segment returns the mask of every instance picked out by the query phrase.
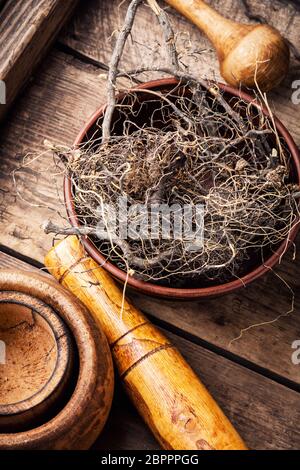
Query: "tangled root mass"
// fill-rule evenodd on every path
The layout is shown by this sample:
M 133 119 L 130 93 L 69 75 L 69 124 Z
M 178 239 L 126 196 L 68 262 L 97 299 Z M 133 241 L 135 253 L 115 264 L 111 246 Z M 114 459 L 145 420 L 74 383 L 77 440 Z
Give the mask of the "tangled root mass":
M 99 223 L 105 224 L 108 236 L 103 240 L 92 234 L 93 241 L 105 256 L 123 270 L 140 279 L 174 286 L 223 282 L 241 276 L 253 260 L 258 263 L 287 237 L 298 217 L 297 191 L 290 168 L 291 158 L 272 123 L 255 105 L 224 96 L 218 90 L 206 89 L 194 83 L 181 84 L 161 93 L 149 90 L 132 92 L 118 104 L 115 110 L 111 138 L 106 142 L 100 143 L 101 121 L 85 144 L 76 150 L 70 150 L 65 159 L 68 174 L 72 181 L 75 207 L 82 224 L 94 231 Z M 171 215 L 171 232 L 167 238 L 160 226 L 155 237 L 142 236 L 137 229 L 134 237 L 121 238 L 119 229 L 112 231 L 112 213 L 108 208 L 117 206 L 120 196 L 126 198 L 128 225 L 141 227 L 150 214 L 138 210 L 139 205 L 149 208 L 159 204 L 177 207 L 203 208 L 203 225 L 199 228 L 199 221 L 192 210 L 192 224 L 194 231 L 202 230 L 202 241 L 191 248 L 191 240 L 173 236 L 176 220 L 176 210 Z

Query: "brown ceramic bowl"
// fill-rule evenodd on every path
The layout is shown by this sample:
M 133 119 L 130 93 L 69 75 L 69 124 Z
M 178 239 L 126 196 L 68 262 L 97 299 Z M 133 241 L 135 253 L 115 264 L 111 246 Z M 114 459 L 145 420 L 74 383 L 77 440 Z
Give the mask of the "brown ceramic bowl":
M 288 239 L 282 242 L 276 250 L 268 256 L 264 264 L 260 264 L 250 267 L 248 272 L 240 278 L 223 284 L 205 287 L 181 288 L 175 288 L 162 286 L 132 278 L 126 279 L 126 273 L 110 262 L 105 258 L 88 237 L 83 237 L 83 243 L 88 254 L 98 263 L 102 266 L 115 278 L 123 283 L 127 281 L 129 286 L 142 293 L 158 297 L 186 300 L 213 297 L 234 291 L 249 284 L 267 272 L 276 264 L 295 238 L 299 228 L 299 222 L 290 231 Z M 284 140 L 290 152 L 292 159 L 292 165 L 293 178 L 296 183 L 300 184 L 300 153 L 291 135 L 280 121 L 275 116 L 274 120 L 278 133 Z M 95 112 L 79 133 L 73 145 L 79 145 L 86 141 L 89 136 L 97 134 L 106 105 L 103 105 Z M 70 222 L 74 227 L 79 226 L 79 222 L 76 213 L 73 201 L 71 180 L 65 177 L 64 186 L 64 194 L 67 211 Z M 144 83 L 135 88 L 146 89 L 160 91 L 167 90 L 175 87 L 179 82 L 174 78 L 167 78 Z M 218 85 L 228 99 L 240 98 L 247 102 L 256 103 L 254 98 L 250 95 L 242 91 L 220 83 Z M 123 93 L 118 96 L 119 102 L 127 95 Z M 269 114 L 267 109 L 262 108 L 264 114 L 268 116 Z

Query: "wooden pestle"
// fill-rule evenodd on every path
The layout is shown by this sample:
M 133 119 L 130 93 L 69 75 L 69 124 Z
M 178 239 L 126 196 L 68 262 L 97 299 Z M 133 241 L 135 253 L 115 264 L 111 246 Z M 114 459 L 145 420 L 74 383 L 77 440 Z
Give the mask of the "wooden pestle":
M 279 84 L 287 74 L 289 66 L 289 48 L 285 40 L 276 29 L 266 24 L 244 24 L 232 21 L 224 17 L 202 0 L 166 0 L 167 3 L 176 9 L 203 31 L 215 47 L 219 58 L 221 75 L 230 84 L 237 87 L 241 85 L 252 88 L 258 87 L 263 91 L 270 90 Z
M 161 332 L 149 322 L 144 315 L 123 297 L 123 292 L 106 271 L 85 254 L 84 248 L 76 236 L 70 236 L 57 244 L 45 257 L 45 266 L 61 284 L 75 294 L 89 310 L 107 336 L 115 363 L 128 394 L 164 449 L 185 450 L 205 450 L 209 449 L 222 450 L 245 450 L 246 446 L 232 425 L 181 355 Z

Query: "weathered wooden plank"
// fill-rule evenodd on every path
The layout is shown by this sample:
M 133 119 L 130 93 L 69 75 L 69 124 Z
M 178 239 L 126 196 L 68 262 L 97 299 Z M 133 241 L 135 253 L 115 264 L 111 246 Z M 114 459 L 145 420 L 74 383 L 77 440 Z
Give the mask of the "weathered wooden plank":
M 299 395 L 248 370 L 214 354 L 175 335 L 165 332 L 177 345 L 197 372 L 203 379 L 208 387 L 224 408 L 238 427 L 241 433 L 247 433 L 248 441 L 253 448 L 295 448 L 299 442 L 300 436 L 299 429 L 297 425 L 300 409 Z M 99 439 L 95 447 L 106 448 L 116 448 L 138 448 L 130 446 L 139 445 L 141 441 L 147 446 L 152 442 L 149 434 L 143 433 L 143 440 L 139 439 L 141 422 L 130 417 L 136 414 L 124 398 L 122 391 L 118 389 L 114 404 L 112 415 L 107 430 Z M 10 267 L 32 269 L 30 266 L 7 255 L 0 254 L 0 267 Z
M 19 166 L 27 150 L 36 151 L 41 150 L 44 138 L 57 142 L 70 144 L 82 124 L 104 99 L 105 91 L 97 69 L 89 67 L 63 53 L 53 52 L 48 59 L 25 94 L 14 107 L 14 111 L 2 132 L 2 141 L 0 152 L 0 243 L 28 257 L 42 262 L 45 253 L 51 247 L 52 237 L 44 234 L 41 226 L 45 219 L 51 217 L 61 224 L 66 222 L 56 215 L 57 208 L 64 214 L 63 202 L 58 200 L 58 191 L 61 195 L 62 179 L 53 167 L 52 160 L 45 155 L 34 161 L 17 176 L 19 195 L 15 194 L 11 173 Z M 295 312 L 273 324 L 255 328 L 246 333 L 241 340 L 229 347 L 230 341 L 239 335 L 241 329 L 253 324 L 271 320 L 290 309 L 291 303 L 290 292 L 278 278 L 272 274 L 233 295 L 205 302 L 189 303 L 154 301 L 141 296 L 137 300 L 138 305 L 157 318 L 167 322 L 191 335 L 209 342 L 299 384 L 300 380 L 299 368 L 291 362 L 291 343 L 300 337 L 299 296 L 299 273 L 297 265 L 298 255 L 295 263 L 288 259 L 275 271 L 290 283 L 296 294 Z
M 164 332 L 180 350 L 235 425 L 250 447 L 254 449 L 298 449 L 300 444 L 300 394 L 293 391 L 212 352 L 208 351 L 202 347 L 164 330 Z M 118 381 L 111 414 L 106 427 L 93 448 L 110 450 L 141 449 L 158 449 L 157 444 L 127 399 Z M 37 269 L 0 252 L 0 268 L 8 267 L 18 269 Z
M 87 4 L 80 4 L 72 20 L 60 36 L 60 41 L 64 44 L 85 56 L 107 66 L 115 39 L 115 34 L 122 23 L 128 3 L 117 0 L 92 0 Z M 165 61 L 164 50 L 161 50 L 161 33 L 155 17 L 147 6 L 143 5 L 139 8 L 132 34 L 132 38 L 125 47 L 121 68 L 131 70 L 148 64 L 162 65 Z M 209 42 L 199 30 L 171 8 L 167 7 L 177 37 L 179 51 L 187 50 L 182 57 L 182 61 L 202 77 L 221 79 L 218 68 L 218 62 Z M 300 52 L 300 10 L 296 4 L 275 0 L 266 0 L 262 2 L 258 0 L 247 0 L 252 14 L 262 16 L 268 22 L 279 29 L 283 35 L 293 43 Z M 292 58 L 290 73 L 281 86 L 269 95 L 269 100 L 276 113 L 288 127 L 298 144 L 300 143 L 300 129 L 298 124 L 300 117 L 300 107 L 291 102 L 292 91 L 291 85 L 293 81 L 299 78 L 299 63 Z M 237 21 L 252 22 L 246 17 L 242 2 L 234 0 L 211 0 L 207 2 L 228 17 Z M 145 81 L 149 74 L 140 77 Z M 194 50 L 196 54 L 189 55 Z M 166 6 L 162 0 L 161 5 Z
M 152 435 L 150 431 L 144 424 L 139 416 L 127 398 L 119 382 L 116 382 L 115 393 L 112 408 L 106 427 L 94 446 L 97 449 L 115 450 L 142 449 L 159 449 L 159 446 Z M 39 272 L 44 275 L 49 276 L 44 270 L 38 269 L 27 263 L 0 251 L 0 269 L 9 269 Z
M 63 1 L 57 0 L 25 0 L 21 2 L 16 2 L 13 0 L 7 0 L 0 12 L 0 40 L 1 44 L 0 55 L 0 79 L 5 83 L 6 91 L 5 103 L 0 105 L 0 120 L 11 105 L 17 94 L 23 87 L 30 76 L 34 68 L 45 53 L 67 19 L 71 14 L 76 5 L 77 0 L 67 0 Z
M 16 176 L 21 198 L 16 196 L 13 185 L 12 173 L 22 162 L 27 151 L 37 152 L 43 150 L 43 142 L 45 138 L 58 143 L 71 144 L 77 132 L 95 109 L 104 99 L 104 91 L 98 78 L 98 72 L 81 67 L 80 63 L 69 56 L 58 54 L 49 57 L 45 66 L 37 75 L 37 79 L 19 103 L 14 107 L 14 111 L 2 131 L 2 143 L 0 151 L 0 169 L 1 229 L 0 242 L 25 255 L 42 261 L 45 253 L 45 249 L 51 247 L 51 237 L 45 237 L 41 228 L 41 224 L 47 217 L 52 216 L 52 211 L 60 208 L 57 192 L 57 188 L 61 188 L 62 178 L 58 176 L 51 178 L 54 168 L 47 170 L 52 161 L 42 156 Z
M 176 345 L 216 399 L 251 449 L 299 449 L 300 435 L 299 421 L 300 413 L 300 405 L 299 394 L 292 391 L 211 352 L 164 330 L 164 332 Z M 132 415 L 136 415 L 125 397 L 118 393 L 118 399 L 114 401 L 111 417 L 103 434 L 99 438 L 94 447 L 98 449 L 114 450 L 127 448 L 134 449 L 148 449 L 150 442 L 149 438 L 138 439 L 140 429 L 136 427 L 136 421 L 132 422 Z M 127 422 L 123 422 L 123 414 L 126 407 Z M 118 406 L 114 407 L 117 400 Z

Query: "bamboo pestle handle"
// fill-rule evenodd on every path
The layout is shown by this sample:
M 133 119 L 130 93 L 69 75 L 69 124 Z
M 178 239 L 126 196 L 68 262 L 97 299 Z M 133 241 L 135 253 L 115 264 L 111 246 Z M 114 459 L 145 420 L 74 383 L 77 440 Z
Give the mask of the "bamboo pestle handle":
M 266 24 L 244 24 L 233 21 L 224 17 L 202 0 L 166 0 L 167 3 L 196 25 L 200 30 L 204 32 L 216 49 L 219 58 L 221 75 L 230 84 L 237 87 L 243 85 L 252 88 L 258 87 L 263 91 L 267 91 L 278 85 L 287 74 L 289 66 L 289 47 L 284 39 L 276 29 Z
M 178 450 L 204 450 L 208 449 L 223 450 L 245 450 L 246 446 L 232 425 L 181 355 L 163 334 L 146 319 L 143 314 L 125 299 L 121 290 L 107 272 L 86 255 L 82 245 L 76 236 L 70 236 L 57 244 L 46 256 L 45 265 L 58 281 L 77 296 L 87 307 L 107 336 L 115 363 L 125 387 L 131 399 L 163 448 Z

